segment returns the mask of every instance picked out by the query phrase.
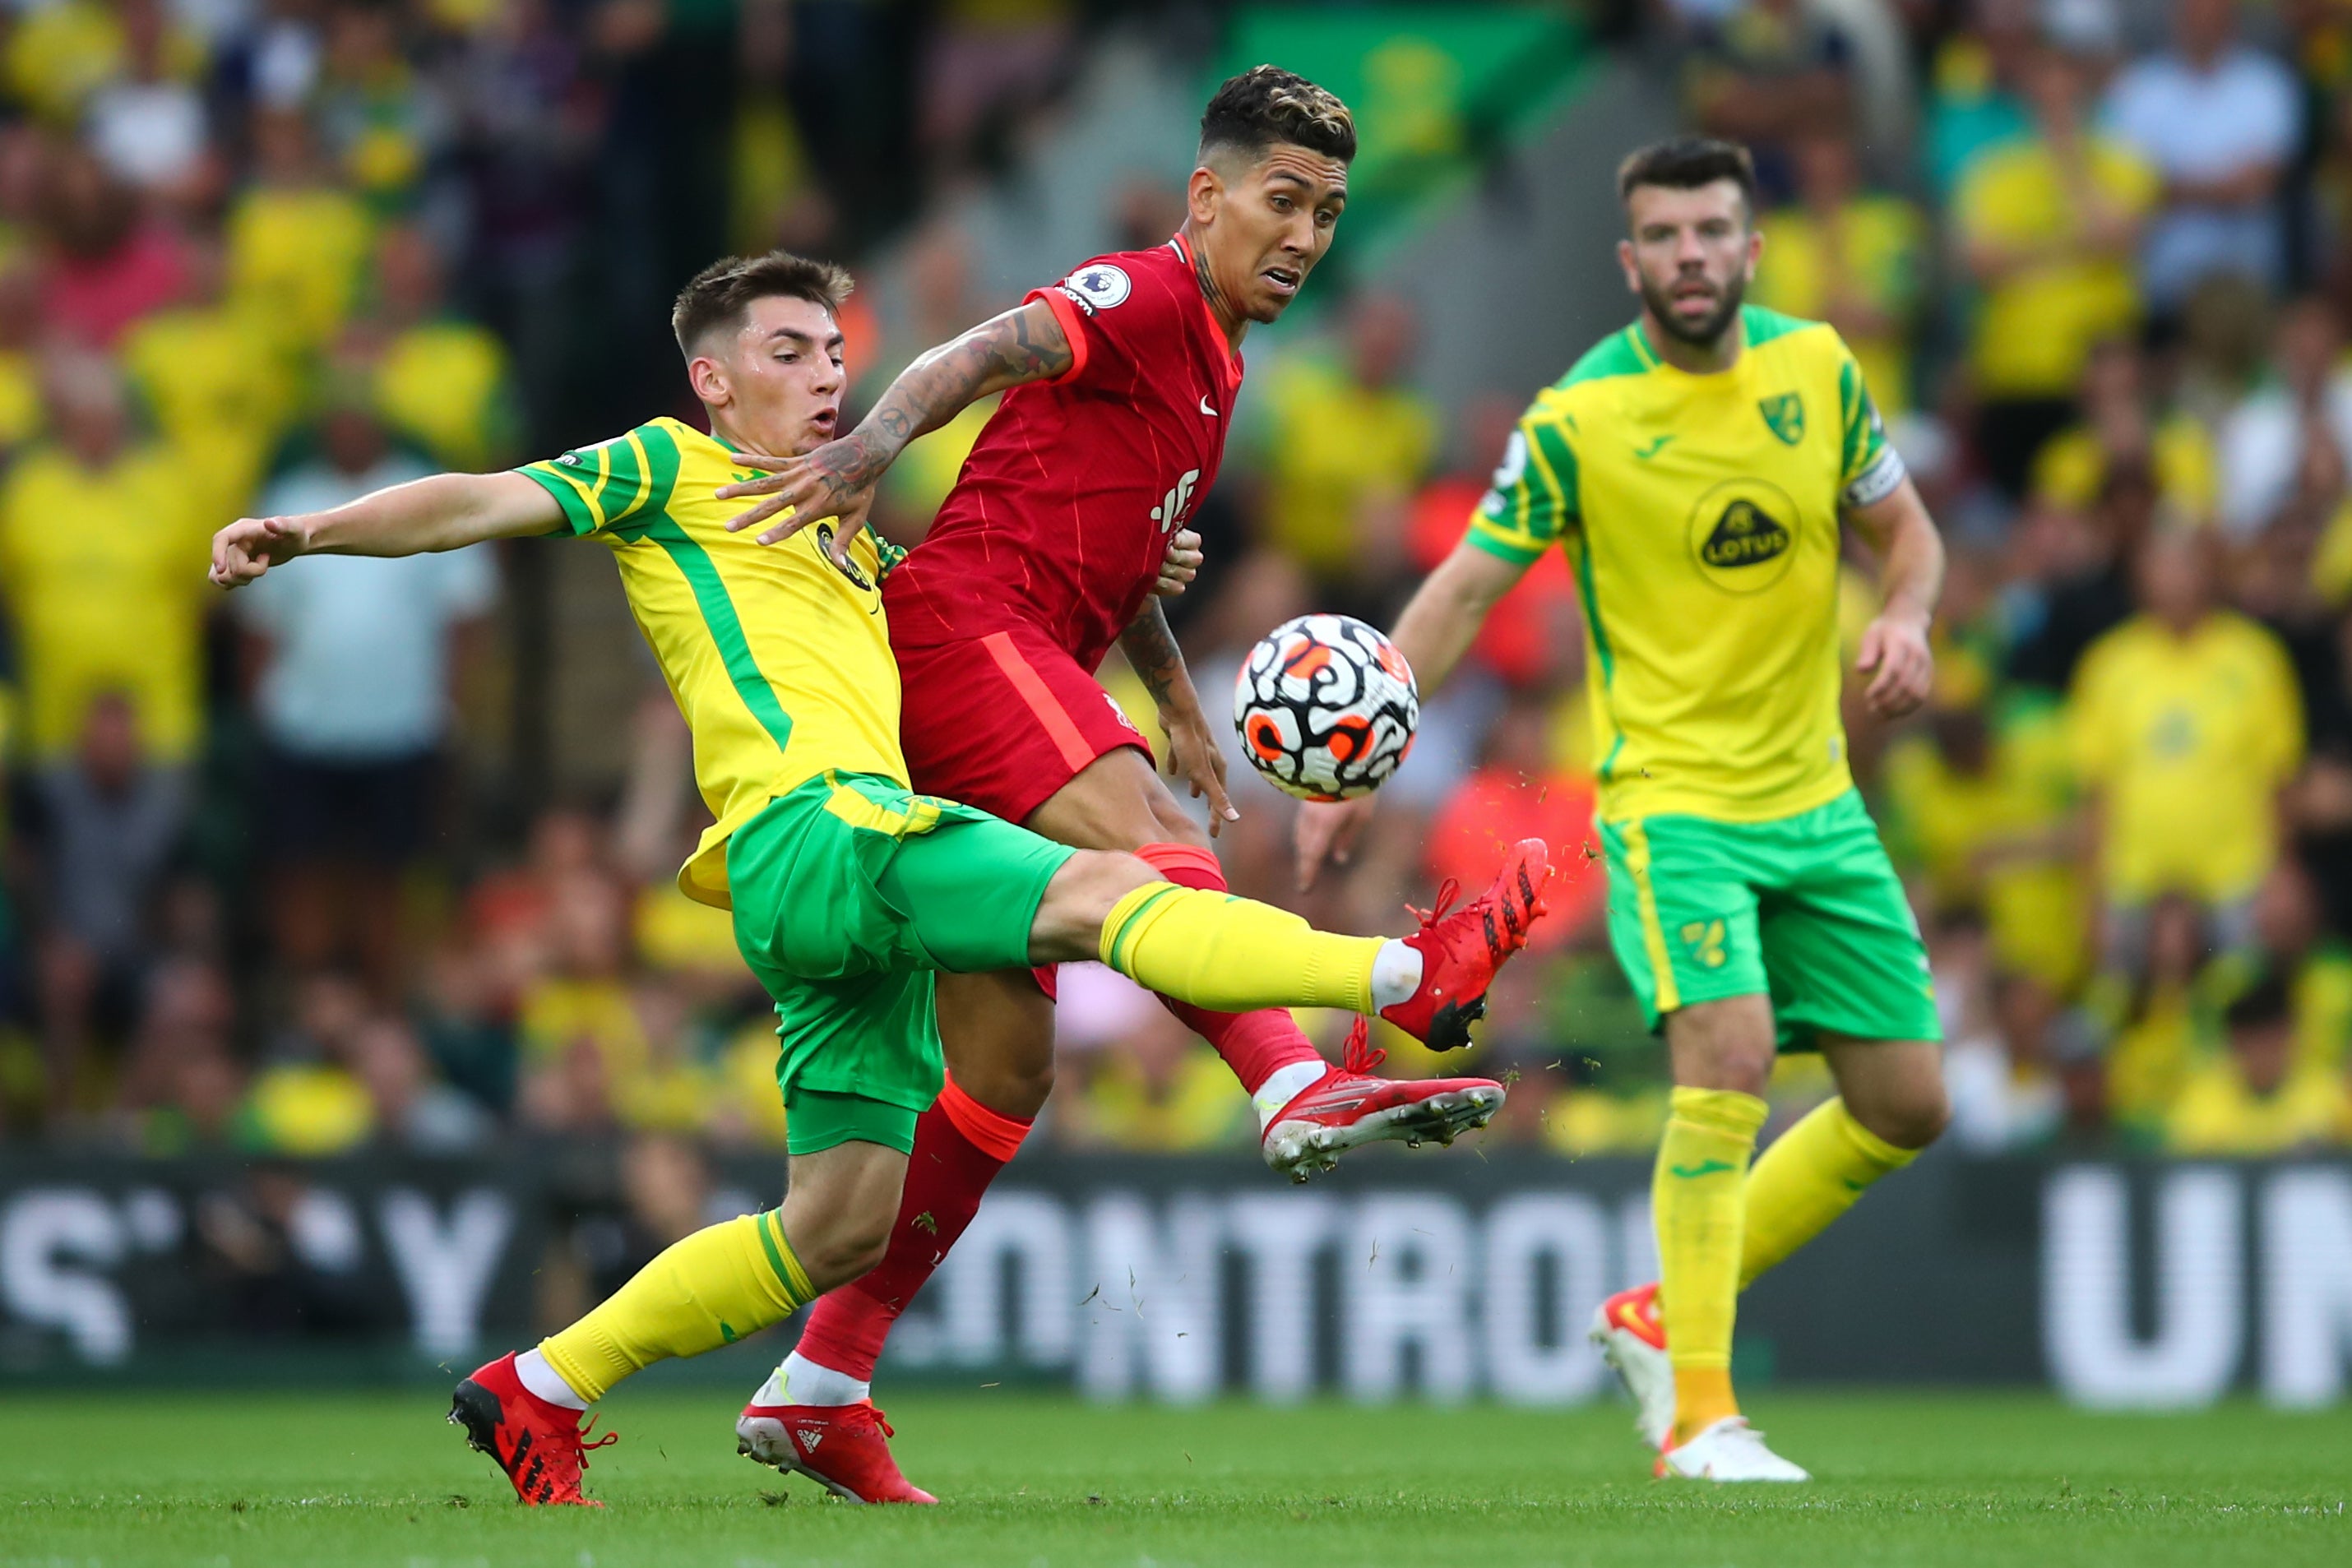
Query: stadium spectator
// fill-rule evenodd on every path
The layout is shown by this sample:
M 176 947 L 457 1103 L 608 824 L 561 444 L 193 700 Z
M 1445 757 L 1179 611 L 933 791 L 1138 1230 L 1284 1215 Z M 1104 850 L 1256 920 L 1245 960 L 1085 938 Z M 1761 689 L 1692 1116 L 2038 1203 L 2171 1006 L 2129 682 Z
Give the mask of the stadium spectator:
M 2197 1068 L 2189 1077 L 2164 1121 L 2165 1145 L 2168 1152 L 2187 1155 L 2275 1156 L 2345 1141 L 2352 1107 L 2341 1073 L 2315 1066 L 2297 1068 L 2294 1043 L 2294 1019 L 2288 983 L 2276 974 L 2265 974 L 2229 1005 L 2222 1017 L 2225 1049 Z
M 1962 260 L 1982 293 L 1974 313 L 1969 364 L 1980 409 L 1977 441 L 1989 473 L 2009 496 L 2022 496 L 2033 458 L 2043 442 L 2072 420 L 2074 394 L 2095 343 L 2137 328 L 2142 304 L 2131 263 L 2161 183 L 2156 171 L 2128 147 L 2089 124 L 2085 64 L 2058 47 L 2045 44 L 2032 53 L 2020 83 L 2033 122 L 2029 133 L 1988 149 L 1969 164 L 1955 194 L 1951 217 Z
M 2063 1023 L 2059 999 L 2047 985 L 2021 973 L 1999 973 L 1992 978 L 1987 1015 L 1948 1035 L 1944 1071 L 1952 1113 L 1949 1134 L 1963 1150 L 1980 1155 L 2012 1153 L 2041 1146 L 2054 1137 L 2063 1115 L 2064 1092 L 2053 1063 L 2053 1044 Z
M 322 970 L 303 978 L 297 987 L 291 1019 L 270 1040 L 264 1062 L 252 1085 L 250 1113 L 256 1146 L 272 1153 L 298 1157 L 317 1157 L 349 1152 L 363 1145 L 373 1132 L 374 1112 L 367 1088 L 350 1068 L 353 1045 L 373 1014 L 367 990 L 355 975 Z
M 1795 200 L 1762 219 L 1770 237 L 1750 297 L 1759 305 L 1803 319 L 1827 320 L 1843 336 L 1883 415 L 1894 416 L 1909 410 L 1914 401 L 1912 350 L 1917 308 L 1926 291 L 1928 231 L 1925 216 L 1914 204 L 1901 197 L 1865 190 L 1854 140 L 1838 130 L 1809 132 L 1792 146 Z
M 2135 607 L 2131 568 L 2142 542 L 2157 526 L 2159 513 L 2154 476 L 2144 465 L 2117 465 L 2105 477 L 2096 504 L 2086 516 L 2047 506 L 2028 507 L 2015 533 L 2022 570 L 2015 588 L 2014 642 L 2006 662 L 2006 675 L 2021 685 L 2062 693 L 2073 681 L 2079 661 L 2095 641 L 2129 618 Z
M 2326 517 L 2344 494 L 2347 468 L 2352 468 L 2352 371 L 2343 366 L 2344 329 L 2333 305 L 2322 297 L 2308 296 L 2292 302 L 2280 315 L 2272 361 L 2277 379 L 2242 401 L 2222 428 L 2221 449 L 2224 486 L 2223 525 L 2240 541 L 2262 533 L 2292 507 L 2316 519 Z
M 374 247 L 374 310 L 346 334 L 345 350 L 352 358 L 371 363 L 373 403 L 393 432 L 422 447 L 438 465 L 457 472 L 480 472 L 510 459 L 519 440 L 507 350 L 494 334 L 448 310 L 441 257 L 422 227 L 401 224 L 384 228 Z
M 1881 775 L 1888 808 L 1888 840 L 1900 862 L 1915 869 L 1914 895 L 1927 919 L 1966 915 L 1984 929 L 1992 965 L 2062 992 L 2082 973 L 2084 907 L 2072 829 L 2073 780 L 2048 738 L 2053 727 L 2020 714 L 2000 727 L 1980 701 L 1958 700 L 1948 691 L 1931 703 L 1924 727 L 1895 740 L 1885 755 Z
M 1821 9 L 1799 0 L 1747 0 L 1699 26 L 1695 55 L 1685 73 L 1685 100 L 1696 125 L 1706 134 L 1745 141 L 1755 154 L 1758 180 L 1768 200 L 1785 199 L 1795 188 L 1790 150 L 1808 135 L 1849 133 L 1853 111 L 1853 45 L 1843 30 Z
M 346 1048 L 352 1071 L 368 1095 L 373 1138 L 381 1145 L 422 1154 L 446 1155 L 477 1149 L 488 1142 L 494 1130 L 489 1116 L 478 1103 L 434 1076 L 431 1063 L 414 1029 L 398 1016 L 378 1014 L 355 1030 Z
M 1421 344 L 1420 326 L 1409 304 L 1393 295 L 1363 293 L 1349 300 L 1338 353 L 1297 355 L 1281 361 L 1268 376 L 1259 419 L 1258 447 L 1266 481 L 1262 512 L 1270 540 L 1305 567 L 1337 606 L 1378 615 L 1380 592 L 1404 561 L 1405 507 L 1437 458 L 1441 427 L 1433 409 L 1408 379 Z
M 502 1119 L 511 1111 L 516 1088 L 516 1046 L 511 1021 L 497 1005 L 495 968 L 488 957 L 467 942 L 452 939 L 438 943 L 423 966 L 422 983 L 411 999 L 410 1009 L 438 1075 Z
M 200 91 L 203 47 L 175 23 L 163 0 L 130 0 L 114 7 L 122 37 L 120 71 L 90 95 L 86 112 L 88 145 L 119 179 L 176 207 L 192 208 L 215 191 L 221 171 L 212 153 L 205 105 Z
M 2214 913 L 2221 947 L 2242 946 L 2251 933 L 2252 899 L 2274 862 L 2279 842 L 2279 796 L 2303 761 L 2305 719 L 2292 669 L 2276 636 L 2249 618 L 2216 604 L 2218 554 L 2209 533 L 2168 529 L 2152 536 L 2141 549 L 2135 574 L 2140 613 L 2094 643 L 2077 672 L 2068 701 L 2077 764 L 2090 804 L 2111 964 L 2136 970 L 2146 939 L 2145 915 L 2152 901 L 2166 894 L 2186 894 Z
M 2079 511 L 2095 503 L 2111 472 L 2142 468 L 2154 478 L 2158 502 L 2187 520 L 2200 524 L 2212 520 L 2219 502 L 2218 462 L 2211 439 L 2195 419 L 2158 406 L 2145 358 L 2134 343 L 2109 338 L 2091 350 L 2078 397 L 2081 420 L 2053 435 L 2035 455 L 2029 486 L 2036 501 Z
M 940 175 L 954 175 L 967 159 L 986 154 L 973 143 L 992 134 L 1001 139 L 1012 120 L 1046 97 L 1060 83 L 1075 33 L 1076 7 L 1067 0 L 950 0 L 939 7 L 939 21 L 924 40 L 918 78 L 918 141 Z
M 158 219 L 142 214 L 139 196 L 83 145 L 72 142 L 50 151 L 46 157 L 39 218 L 46 252 L 43 319 L 49 332 L 96 349 L 110 349 L 132 320 L 181 297 L 184 288 L 184 256 L 174 234 Z
M 384 998 L 396 995 L 400 977 L 400 884 L 404 873 L 424 854 L 432 826 L 439 767 L 467 643 L 497 589 L 490 555 L 478 549 L 399 559 L 337 556 L 316 562 L 312 572 L 272 574 L 239 602 L 256 679 L 256 714 L 266 747 L 256 841 L 272 868 L 272 928 L 279 956 L 300 969 L 354 961 Z M 261 500 L 266 516 L 321 509 L 434 470 L 391 449 L 363 388 L 333 387 L 319 427 L 321 458 L 278 479 Z
M 255 181 L 230 205 L 226 231 L 231 293 L 237 303 L 260 310 L 284 352 L 299 355 L 316 351 L 331 340 L 355 303 L 373 231 L 367 210 L 354 195 L 333 183 L 320 164 L 309 122 L 298 110 L 259 108 L 251 119 Z
M 2147 232 L 2141 279 L 2150 305 L 2162 316 L 2177 313 L 2197 284 L 2216 273 L 2231 273 L 2275 288 L 2284 278 L 2283 215 L 2277 204 L 2281 182 L 2302 138 L 2302 104 L 2295 78 L 2279 60 L 2236 39 L 2237 0 L 2175 0 L 2173 48 L 2128 65 L 2112 85 L 2104 114 L 2111 128 L 2155 167 L 2163 180 L 2162 204 Z
M 121 362 L 181 471 L 199 476 L 208 527 L 246 509 L 287 425 L 297 394 L 296 369 L 278 355 L 264 313 L 254 301 L 232 302 L 227 295 L 226 255 L 218 236 L 205 232 L 184 241 L 184 290 L 173 303 L 144 315 L 125 330 L 120 347 Z
M 125 390 L 115 368 L 105 360 L 69 350 L 53 355 L 44 368 L 50 440 L 21 455 L 0 484 L 0 593 L 11 618 L 23 674 L 23 751 L 37 762 L 65 757 L 82 734 L 89 706 L 101 693 L 124 693 L 131 703 L 141 749 L 159 763 L 177 765 L 191 758 L 200 739 L 201 614 L 209 601 L 202 576 L 212 518 L 200 513 L 168 450 L 134 440 Z
M 1957 25 L 1937 46 L 1928 64 L 1920 147 L 1928 186 L 1939 201 L 1948 199 L 1967 166 L 1984 150 L 2031 131 L 2031 118 L 2019 89 L 2040 37 L 2037 0 L 1969 0 Z
M 123 694 L 104 691 L 88 703 L 75 751 L 36 767 L 29 782 L 36 814 L 26 834 L 36 861 L 43 938 L 37 955 L 37 990 L 50 1107 L 60 1113 L 75 1108 L 84 1094 L 98 1038 L 121 1039 L 136 1013 L 151 955 L 151 924 L 160 886 L 181 841 L 190 800 L 185 769 L 155 764 L 142 747 L 136 708 Z
M 314 113 L 323 153 L 349 189 L 377 216 L 394 216 L 409 209 L 446 130 L 445 120 L 401 48 L 404 7 L 391 0 L 344 0 L 328 8 Z
M 2137 924 L 2142 928 L 2137 952 L 2111 964 L 2084 991 L 2085 1020 L 2103 1041 L 2104 1092 L 2108 1114 L 2118 1131 L 2137 1142 L 2154 1141 L 2196 1058 L 2200 1036 L 2243 973 L 2240 963 L 2214 961 L 2215 924 L 2195 898 L 2169 892 L 2153 900 Z

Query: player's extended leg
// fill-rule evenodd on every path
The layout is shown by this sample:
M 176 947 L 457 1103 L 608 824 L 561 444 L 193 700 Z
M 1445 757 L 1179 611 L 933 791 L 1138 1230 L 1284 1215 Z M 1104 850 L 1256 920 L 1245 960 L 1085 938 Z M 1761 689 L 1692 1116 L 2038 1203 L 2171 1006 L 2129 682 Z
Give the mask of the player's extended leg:
M 929 1502 L 935 1500 L 907 1481 L 888 1452 L 887 1423 L 870 1403 L 873 1371 L 889 1331 L 971 1221 L 985 1190 L 1016 1151 L 1050 1091 L 1053 1079 L 1053 1003 L 1025 970 L 936 977 L 948 1076 L 938 1101 L 919 1121 L 908 1176 L 885 1257 L 872 1270 L 818 1300 L 796 1345 L 743 1409 L 737 1426 L 740 1450 L 759 1463 L 793 1469 L 819 1479 L 840 1497 L 861 1502 Z
M 1502 1086 L 1485 1078 L 1394 1082 L 1366 1077 L 1361 1051 L 1336 1069 L 1325 1061 L 1284 1009 L 1219 1011 L 1165 997 L 1161 999 L 1184 1024 L 1206 1039 L 1233 1070 L 1258 1113 L 1264 1155 L 1275 1169 L 1303 1182 L 1313 1170 L 1329 1168 L 1345 1150 L 1381 1139 L 1451 1141 L 1455 1134 L 1489 1122 L 1506 1098 Z M 1206 834 L 1188 817 L 1139 747 L 1121 746 L 1099 755 L 1038 808 L 1024 825 L 1045 837 L 1081 848 L 1130 852 L 1179 886 L 1223 893 L 1228 885 Z
M 1292 1003 L 1377 1010 L 1418 1038 L 1455 1039 L 1480 1012 L 1495 970 L 1525 943 L 1549 874 L 1547 847 L 1534 840 L 1517 847 L 1496 883 L 1464 908 L 1399 941 L 1332 936 L 1271 906 L 1173 885 L 1134 855 L 1072 850 L 964 807 L 876 791 L 886 812 L 906 823 L 878 887 L 918 950 L 948 973 L 1001 971 L 1016 956 L 1035 965 L 1097 957 L 1156 989 L 1226 1010 Z M 857 1500 L 929 1500 L 900 1478 L 879 1438 L 888 1431 L 865 1398 L 845 1401 L 841 1418 L 811 1411 L 787 1369 L 782 1388 L 763 1387 L 744 1416 L 758 1427 L 738 1437 L 753 1458 L 809 1474 Z M 951 1089 L 940 1097 L 972 1124 L 937 1105 L 926 1119 L 944 1150 L 948 1128 L 1003 1162 L 1017 1142 L 1017 1124 Z M 855 1481 L 821 1455 L 835 1434 L 853 1435 L 864 1458 Z M 812 1361 L 813 1386 L 838 1398 L 866 1380 Z M 908 1277 L 934 1267 L 951 1235 L 901 1255 L 920 1260 Z M 907 1245 L 919 1218 L 902 1207 L 898 1243 Z M 1050 1039 L 1049 1019 L 1028 1024 L 1035 1039 Z M 1042 1072 L 1028 1086 L 1039 1101 L 1045 1086 Z M 984 1181 L 969 1181 L 973 1206 Z M 849 1330 L 853 1355 L 865 1343 Z M 1001 1063 L 1017 1046 L 994 1052 Z
M 792 1160 L 790 1189 L 781 1207 L 708 1227 L 671 1245 L 585 1317 L 525 1353 L 499 1357 L 458 1385 L 449 1419 L 464 1427 L 472 1445 L 499 1461 L 526 1504 L 583 1503 L 579 1482 L 588 1445 L 580 1416 L 623 1379 L 658 1361 L 703 1354 L 773 1324 L 824 1291 L 869 1270 L 883 1255 L 890 1217 L 897 1208 L 908 1156 L 898 1147 L 853 1138 Z

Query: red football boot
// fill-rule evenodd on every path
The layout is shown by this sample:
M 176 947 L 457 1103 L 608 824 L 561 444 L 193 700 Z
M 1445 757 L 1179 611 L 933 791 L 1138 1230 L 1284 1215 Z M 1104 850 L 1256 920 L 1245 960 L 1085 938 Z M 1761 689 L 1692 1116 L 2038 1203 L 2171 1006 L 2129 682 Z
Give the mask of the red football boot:
M 1462 1132 L 1485 1125 L 1503 1104 L 1507 1095 L 1501 1084 L 1481 1078 L 1454 1078 L 1411 1082 L 1385 1080 L 1370 1075 L 1385 1061 L 1385 1052 L 1370 1049 L 1368 1021 L 1359 1016 L 1348 1038 L 1343 1062 L 1290 1100 L 1269 1124 L 1263 1135 L 1262 1151 L 1268 1166 L 1303 1184 L 1313 1173 L 1334 1168 L 1339 1155 L 1370 1142 L 1396 1138 L 1413 1147 L 1431 1138 L 1447 1145 Z
M 1447 913 L 1459 886 L 1449 879 L 1441 888 L 1433 909 L 1413 912 L 1422 921 L 1421 930 L 1402 939 L 1423 956 L 1423 971 L 1418 989 L 1404 1001 L 1381 1010 L 1381 1016 L 1434 1050 L 1444 1051 L 1469 1044 L 1468 1025 L 1484 1016 L 1486 993 L 1499 967 L 1525 946 L 1532 923 L 1547 911 L 1539 896 L 1551 873 L 1546 842 L 1531 838 L 1517 843 L 1490 887 L 1461 909 Z
M 524 1388 L 516 1373 L 514 1354 L 510 1353 L 477 1370 L 457 1387 L 447 1419 L 466 1430 L 470 1447 L 493 1458 L 512 1482 L 520 1501 L 527 1505 L 576 1505 L 601 1508 L 604 1504 L 583 1496 L 581 1482 L 588 1450 L 617 1442 L 617 1434 L 609 1431 L 594 1442 L 587 1442 L 583 1413 L 544 1401 Z
M 882 1412 L 866 1400 L 852 1404 L 826 1406 L 746 1406 L 737 1423 L 739 1452 L 761 1464 L 809 1477 L 843 1500 L 854 1503 L 934 1504 L 937 1499 L 907 1481 L 889 1452 L 887 1438 L 894 1434 Z

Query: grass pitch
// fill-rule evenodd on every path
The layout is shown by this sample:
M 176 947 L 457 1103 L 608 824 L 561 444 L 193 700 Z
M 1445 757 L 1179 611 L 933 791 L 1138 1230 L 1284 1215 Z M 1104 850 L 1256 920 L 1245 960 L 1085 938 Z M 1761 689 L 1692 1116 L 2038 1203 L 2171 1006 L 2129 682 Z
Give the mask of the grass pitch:
M 595 1456 L 589 1481 L 607 1511 L 520 1511 L 488 1461 L 467 1450 L 433 1395 L 0 1398 L 0 1568 L 162 1563 L 419 1568 L 782 1567 L 787 1564 L 1032 1565 L 1281 1563 L 1288 1567 L 1568 1564 L 1868 1568 L 1895 1564 L 2265 1568 L 2352 1562 L 2352 1410 L 2289 1417 L 2242 1406 L 2181 1417 L 2097 1416 L 2026 1396 L 1767 1395 L 1751 1412 L 1779 1447 L 1825 1478 L 1811 1487 L 1762 1490 L 1653 1484 L 1618 1406 L 1550 1415 L 1491 1407 L 1104 1408 L 1009 1391 L 891 1401 L 903 1468 L 950 1503 L 932 1510 L 849 1508 L 735 1457 L 728 1396 L 653 1390 L 608 1404 L 624 1442 Z

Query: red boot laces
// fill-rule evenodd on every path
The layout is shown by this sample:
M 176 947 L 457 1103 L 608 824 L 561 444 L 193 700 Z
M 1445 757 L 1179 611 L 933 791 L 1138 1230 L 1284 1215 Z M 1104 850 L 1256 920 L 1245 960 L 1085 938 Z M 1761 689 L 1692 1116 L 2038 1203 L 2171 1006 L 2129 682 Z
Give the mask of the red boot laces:
M 1359 1014 L 1354 1020 L 1345 1043 L 1342 1066 L 1346 1072 L 1360 1076 L 1371 1076 L 1384 1063 L 1387 1054 L 1385 1050 L 1370 1046 L 1369 1019 Z M 1441 893 L 1441 906 L 1444 899 Z

